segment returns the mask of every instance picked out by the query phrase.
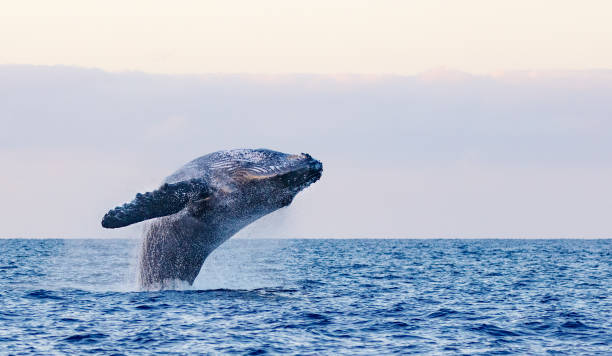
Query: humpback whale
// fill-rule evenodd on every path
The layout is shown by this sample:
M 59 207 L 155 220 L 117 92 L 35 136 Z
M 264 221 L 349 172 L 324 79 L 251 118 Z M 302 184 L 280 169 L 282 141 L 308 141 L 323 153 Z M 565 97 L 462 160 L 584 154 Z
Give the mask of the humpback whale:
M 157 190 L 137 195 L 132 201 L 109 211 L 102 219 L 102 226 L 106 228 L 118 228 L 146 220 L 144 228 L 139 264 L 139 283 L 142 289 L 161 289 L 170 288 L 182 281 L 193 284 L 207 256 L 215 249 L 245 226 L 263 216 L 288 205 L 299 192 L 320 179 L 323 170 L 322 163 L 307 154 L 288 154 L 266 149 L 235 149 L 216 152 L 194 159 L 166 178 Z

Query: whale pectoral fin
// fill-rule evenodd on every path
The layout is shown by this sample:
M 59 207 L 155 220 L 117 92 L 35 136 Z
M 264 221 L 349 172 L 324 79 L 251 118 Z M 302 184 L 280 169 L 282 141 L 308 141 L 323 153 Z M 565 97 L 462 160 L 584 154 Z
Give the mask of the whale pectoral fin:
M 106 228 L 117 228 L 126 226 L 149 219 L 175 214 L 181 210 L 193 199 L 199 200 L 204 199 L 212 194 L 206 182 L 200 179 L 194 179 L 192 180 L 169 184 L 165 184 L 155 191 L 142 194 L 137 194 L 134 200 L 121 206 L 115 208 L 106 213 L 102 220 L 102 226 Z

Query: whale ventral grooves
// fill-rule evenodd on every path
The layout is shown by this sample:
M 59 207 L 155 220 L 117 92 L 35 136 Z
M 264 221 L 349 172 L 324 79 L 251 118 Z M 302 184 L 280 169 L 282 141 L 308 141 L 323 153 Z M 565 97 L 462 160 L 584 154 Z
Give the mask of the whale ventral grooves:
M 194 159 L 166 178 L 158 190 L 142 194 L 138 193 L 132 201 L 109 211 L 102 219 L 102 226 L 106 228 L 118 228 L 147 220 L 144 227 L 142 248 L 140 255 L 139 278 L 141 287 L 148 289 L 168 288 L 180 282 L 193 283 L 206 257 L 217 247 L 245 226 L 265 215 L 290 204 L 296 194 L 321 178 L 323 169 L 322 163 L 305 153 L 292 155 L 266 149 L 239 149 L 216 152 Z

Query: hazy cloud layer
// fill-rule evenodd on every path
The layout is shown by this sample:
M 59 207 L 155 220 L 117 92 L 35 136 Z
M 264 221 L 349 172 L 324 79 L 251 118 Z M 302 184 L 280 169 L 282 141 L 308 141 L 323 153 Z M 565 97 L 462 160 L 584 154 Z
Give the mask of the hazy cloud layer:
M 242 147 L 264 147 L 289 152 L 307 152 L 324 161 L 324 178 L 301 195 L 290 208 L 276 213 L 244 231 L 242 236 L 299 237 L 582 237 L 610 236 L 612 223 L 608 216 L 612 205 L 612 166 L 612 71 L 503 73 L 493 76 L 475 76 L 449 71 L 432 71 L 416 77 L 287 75 L 281 76 L 222 75 L 178 76 L 120 73 L 65 67 L 0 66 L 0 197 L 0 237 L 102 237 L 138 235 L 138 227 L 109 232 L 100 228 L 100 219 L 106 210 L 133 197 L 136 192 L 154 188 L 162 179 L 188 160 L 215 150 Z

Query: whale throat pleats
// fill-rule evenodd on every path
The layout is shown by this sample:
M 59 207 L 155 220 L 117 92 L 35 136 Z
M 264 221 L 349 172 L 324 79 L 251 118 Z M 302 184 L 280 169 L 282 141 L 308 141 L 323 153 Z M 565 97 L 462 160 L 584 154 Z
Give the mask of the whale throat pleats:
M 112 209 L 103 217 L 102 226 L 106 228 L 117 228 L 126 226 L 149 219 L 175 214 L 183 209 L 190 201 L 204 199 L 212 194 L 207 183 L 201 179 L 192 179 L 192 180 L 169 184 L 165 184 L 155 191 L 136 195 L 135 199 L 130 202 Z

